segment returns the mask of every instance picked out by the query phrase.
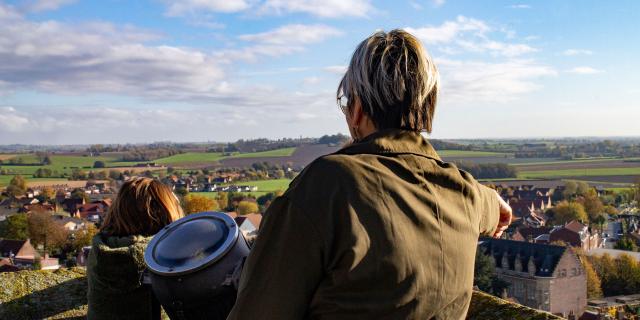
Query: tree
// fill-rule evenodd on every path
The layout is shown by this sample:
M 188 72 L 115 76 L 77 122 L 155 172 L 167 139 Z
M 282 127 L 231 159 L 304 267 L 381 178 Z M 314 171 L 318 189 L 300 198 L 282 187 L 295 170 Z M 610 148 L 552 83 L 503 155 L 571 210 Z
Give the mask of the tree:
M 598 275 L 594 269 L 591 263 L 584 257 L 580 257 L 583 267 L 585 271 L 585 275 L 587 280 L 587 298 L 590 299 L 598 298 L 602 297 L 601 281 Z
M 236 210 L 239 215 L 244 215 L 252 213 L 258 213 L 259 211 L 258 205 L 256 202 L 243 200 L 245 201 L 240 201 Z
M 508 283 L 498 278 L 496 275 L 495 267 L 493 258 L 492 258 L 484 253 L 484 248 L 479 247 L 476 252 L 474 272 L 474 283 L 480 290 L 500 296 L 504 290 L 510 285 Z
M 77 251 L 82 249 L 82 247 L 89 246 L 92 244 L 92 240 L 94 236 L 98 233 L 98 230 L 94 224 L 89 223 L 85 229 L 75 233 L 75 239 L 73 245 L 75 250 Z
M 108 175 L 109 178 L 113 180 L 122 180 L 123 178 L 122 173 L 117 170 L 109 170 Z
M 0 229 L 0 238 L 20 240 L 26 240 L 29 236 L 27 218 L 26 214 L 17 214 L 9 216 L 2 224 L 2 226 Z
M 86 174 L 87 173 L 82 170 L 78 168 L 73 168 L 71 174 L 70 179 L 73 180 L 85 180 L 87 176 Z
M 6 192 L 10 195 L 15 197 L 19 196 L 24 195 L 27 189 L 27 184 L 26 179 L 25 179 L 20 175 L 16 175 L 11 179 L 9 184 L 6 189 Z
M 176 195 L 183 197 L 187 196 L 189 192 L 185 187 L 180 187 L 176 188 L 175 191 L 174 191 Z
M 45 165 L 50 165 L 52 164 L 52 160 L 50 159 L 49 155 L 46 155 L 42 160 L 42 164 Z
M 80 188 L 75 188 L 77 189 L 72 190 L 71 194 L 71 198 L 74 199 L 84 199 L 85 202 L 89 202 L 90 201 L 90 197 L 89 196 L 84 190 Z
M 106 166 L 104 161 L 103 161 L 97 160 L 99 161 L 95 161 L 93 165 L 93 168 L 105 168 Z
M 68 238 L 68 232 L 63 226 L 55 221 L 50 213 L 43 211 L 34 211 L 29 213 L 27 218 L 29 234 L 32 243 L 35 245 L 41 244 L 45 246 L 45 251 L 50 252 L 63 247 Z
M 559 224 L 564 224 L 573 220 L 577 220 L 583 222 L 588 220 L 587 214 L 582 204 L 575 202 L 568 202 L 567 200 L 559 202 L 553 210 L 554 215 L 553 216 L 554 223 Z
M 218 207 L 224 209 L 225 209 L 229 208 L 229 204 L 228 193 L 226 192 L 218 192 L 217 197 L 216 195 L 216 200 L 218 203 Z
M 41 195 L 43 196 L 45 200 L 49 200 L 54 199 L 56 195 L 56 192 L 53 188 L 49 186 L 45 186 L 41 191 Z
M 602 202 L 598 196 L 596 191 L 593 189 L 589 189 L 585 195 L 580 199 L 580 203 L 583 204 L 585 210 L 589 216 L 589 220 L 593 222 L 596 218 L 604 213 L 604 206 Z
M 219 210 L 218 202 L 213 199 L 208 197 L 191 194 L 184 197 L 184 209 L 186 214 L 198 213 L 199 212 L 212 211 Z
M 628 251 L 636 251 L 639 249 L 638 248 L 634 241 L 630 237 L 624 236 L 622 238 L 617 241 L 614 247 L 614 249 L 616 249 Z
M 589 184 L 583 181 L 570 181 L 565 182 L 565 189 L 563 192 L 564 199 L 569 200 L 573 199 L 577 196 L 581 196 L 585 195 L 592 189 Z

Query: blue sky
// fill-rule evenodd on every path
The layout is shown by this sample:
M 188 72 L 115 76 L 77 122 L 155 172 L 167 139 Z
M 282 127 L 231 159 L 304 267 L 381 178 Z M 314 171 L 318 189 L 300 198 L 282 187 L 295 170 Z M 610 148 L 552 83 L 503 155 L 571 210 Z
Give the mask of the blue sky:
M 240 138 L 317 136 L 348 131 L 335 101 L 335 88 L 357 43 L 376 30 L 402 28 L 416 35 L 432 55 L 440 71 L 442 90 L 434 124 L 433 138 L 489 138 L 595 136 L 640 136 L 640 87 L 640 1 L 463 1 L 441 0 L 380 1 L 358 0 L 152 0 L 148 1 L 102 0 L 0 0 L 0 144 L 19 143 L 39 144 L 114 143 L 165 141 L 232 141 Z

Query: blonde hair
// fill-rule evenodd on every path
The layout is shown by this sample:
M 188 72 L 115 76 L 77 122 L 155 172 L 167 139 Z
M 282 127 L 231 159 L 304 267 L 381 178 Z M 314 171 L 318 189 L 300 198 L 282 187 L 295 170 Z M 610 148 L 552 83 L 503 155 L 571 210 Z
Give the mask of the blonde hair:
M 394 128 L 401 128 L 410 130 L 431 132 L 439 87 L 439 75 L 436 67 L 432 60 L 417 38 L 405 31 L 397 29 L 389 32 L 378 31 L 360 43 L 354 52 L 347 71 L 341 81 L 337 91 L 337 96 L 345 95 L 350 109 L 355 99 L 359 100 L 365 113 L 370 117 L 377 129 Z
M 156 234 L 160 229 L 183 216 L 184 214 L 178 199 L 168 187 L 157 180 L 139 177 L 141 178 L 134 178 L 124 183 L 119 191 L 117 196 L 109 210 L 100 229 L 104 233 L 116 236 L 141 235 L 148 236 Z

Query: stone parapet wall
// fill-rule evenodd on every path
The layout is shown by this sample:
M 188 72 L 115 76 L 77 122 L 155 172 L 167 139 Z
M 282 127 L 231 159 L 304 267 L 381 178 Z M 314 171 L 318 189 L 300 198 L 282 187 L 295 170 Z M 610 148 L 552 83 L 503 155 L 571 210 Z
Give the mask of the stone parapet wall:
M 52 271 L 23 271 L 11 273 L 0 273 L 0 319 L 84 319 L 87 310 L 86 294 L 87 286 L 85 269 L 77 268 Z M 550 314 L 529 308 L 503 300 L 481 292 L 474 292 L 468 316 L 469 319 L 493 319 L 497 320 L 506 319 L 562 319 Z

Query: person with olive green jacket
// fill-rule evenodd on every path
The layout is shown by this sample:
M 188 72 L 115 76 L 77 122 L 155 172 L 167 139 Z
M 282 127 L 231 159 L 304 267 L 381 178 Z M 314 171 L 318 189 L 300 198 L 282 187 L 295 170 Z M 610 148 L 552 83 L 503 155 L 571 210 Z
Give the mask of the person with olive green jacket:
M 479 235 L 500 236 L 510 222 L 511 210 L 495 191 L 480 184 L 469 174 L 442 160 L 420 131 L 430 131 L 437 91 L 437 72 L 416 39 L 405 31 L 395 30 L 388 33 L 379 32 L 360 43 L 338 91 L 338 99 L 355 142 L 330 155 L 321 157 L 310 164 L 291 183 L 288 190 L 271 204 L 264 216 L 258 237 L 243 269 L 236 304 L 227 319 L 460 319 L 465 317 L 472 294 L 474 262 Z

